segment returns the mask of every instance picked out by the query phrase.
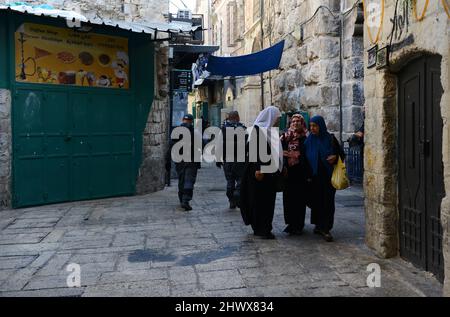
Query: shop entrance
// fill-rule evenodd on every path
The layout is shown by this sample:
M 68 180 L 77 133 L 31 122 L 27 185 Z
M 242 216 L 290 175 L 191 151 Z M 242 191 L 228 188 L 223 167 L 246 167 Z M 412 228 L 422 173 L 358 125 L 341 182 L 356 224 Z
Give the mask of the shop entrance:
M 14 207 L 18 207 L 134 194 L 135 189 L 134 170 L 134 109 L 130 92 L 119 90 L 95 88 L 58 87 L 50 88 L 46 85 L 21 84 L 16 83 L 13 102 L 14 170 L 13 182 L 14 196 Z

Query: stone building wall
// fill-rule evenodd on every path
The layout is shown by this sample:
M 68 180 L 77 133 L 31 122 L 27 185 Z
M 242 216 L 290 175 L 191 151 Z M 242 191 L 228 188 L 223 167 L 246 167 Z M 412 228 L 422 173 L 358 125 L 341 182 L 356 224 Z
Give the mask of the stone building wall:
M 0 210 L 8 208 L 11 204 L 11 194 L 10 190 L 11 186 L 11 157 L 12 149 L 11 118 L 11 95 L 9 90 L 4 89 L 0 89 Z
M 354 31 L 357 26 L 358 10 L 351 11 L 344 20 L 343 39 L 342 70 L 343 74 L 341 83 L 340 26 L 339 14 L 341 10 L 341 1 L 311 0 L 298 1 L 290 0 L 266 2 L 265 29 L 265 47 L 272 45 L 283 39 L 286 41 L 283 56 L 279 70 L 266 74 L 265 83 L 265 99 L 267 105 L 271 100 L 284 111 L 303 109 L 314 115 L 318 114 L 324 116 L 330 130 L 335 133 L 340 133 L 340 85 L 342 85 L 343 126 L 344 140 L 352 133 L 359 128 L 363 120 L 362 110 L 364 105 L 363 82 L 363 37 Z M 313 16 L 319 6 L 327 6 L 336 17 L 332 16 L 328 10 L 322 9 L 318 11 L 317 16 L 301 28 L 301 24 Z M 269 76 L 272 76 L 272 96 L 270 96 L 270 83 Z
M 363 121 L 364 92 L 363 85 L 363 34 L 355 33 L 358 21 L 358 10 L 354 10 L 345 17 L 343 32 L 342 77 L 341 83 L 340 20 L 332 17 L 328 11 L 320 10 L 317 17 L 303 27 L 303 38 L 301 38 L 300 23 L 310 18 L 321 5 L 329 7 L 337 17 L 341 9 L 341 1 L 319 0 L 264 0 L 264 49 L 284 39 L 286 44 L 279 70 L 265 73 L 264 80 L 264 106 L 273 104 L 285 111 L 302 109 L 309 111 L 312 115 L 319 114 L 324 116 L 331 131 L 339 134 L 340 126 L 340 90 L 342 84 L 343 140 L 360 127 Z M 250 126 L 261 109 L 261 84 L 260 75 L 225 82 L 225 95 L 231 95 L 230 90 L 234 92 L 234 99 L 232 103 L 226 103 L 240 112 L 242 121 Z M 255 14 L 254 7 L 255 1 L 245 1 L 245 6 L 239 6 L 241 1 L 237 1 L 239 11 L 243 9 L 245 13 L 237 16 L 243 20 L 237 23 L 244 26 L 243 40 L 237 42 L 231 55 L 240 55 L 252 53 L 261 50 L 261 19 Z M 213 2 L 218 6 L 232 1 L 218 0 Z M 222 43 L 226 43 L 226 33 L 222 33 Z M 216 18 L 217 23 L 221 20 L 226 22 L 226 17 Z M 218 10 L 217 15 L 224 13 Z M 227 53 L 231 50 L 227 48 Z
M 48 4 L 58 9 L 71 10 L 82 14 L 90 18 L 99 17 L 105 19 L 114 19 L 130 21 L 155 21 L 164 22 L 165 20 L 163 15 L 169 13 L 169 1 L 159 0 L 51 0 L 47 1 L 37 0 L 28 0 L 27 2 L 31 4 Z
M 168 45 L 160 45 L 155 49 L 156 69 L 157 78 L 155 82 L 158 86 L 155 92 L 155 96 L 143 135 L 143 161 L 140 168 L 137 184 L 137 194 L 144 194 L 161 190 L 165 187 L 166 182 L 165 155 L 168 148 L 168 138 L 170 110 L 168 102 L 169 91 L 168 60 Z
M 399 1 L 398 14 L 395 18 L 395 2 L 387 1 L 378 46 L 382 47 L 392 43 L 392 52 L 390 58 L 390 67 L 382 69 L 367 68 L 367 57 L 365 63 L 366 134 L 365 159 L 366 228 L 366 243 L 382 257 L 390 257 L 399 255 L 399 219 L 398 196 L 397 143 L 397 124 L 398 120 L 397 109 L 397 77 L 395 73 L 414 58 L 426 54 L 438 54 L 442 56 L 441 73 L 441 82 L 444 92 L 441 102 L 441 113 L 444 125 L 443 130 L 443 153 L 444 181 L 447 195 L 442 202 L 443 247 L 445 263 L 445 280 L 444 287 L 446 296 L 450 296 L 450 241 L 449 237 L 450 221 L 450 199 L 448 195 L 450 191 L 450 126 L 448 118 L 450 117 L 450 17 L 446 14 L 441 1 L 431 1 L 422 21 L 417 20 L 411 9 L 411 1 Z M 373 44 L 369 42 L 367 27 L 365 33 L 365 50 L 369 49 Z M 426 1 L 418 1 L 418 16 L 419 16 Z M 398 22 L 394 29 L 392 21 Z M 374 37 L 377 32 L 373 30 Z M 392 39 L 389 34 L 394 34 Z

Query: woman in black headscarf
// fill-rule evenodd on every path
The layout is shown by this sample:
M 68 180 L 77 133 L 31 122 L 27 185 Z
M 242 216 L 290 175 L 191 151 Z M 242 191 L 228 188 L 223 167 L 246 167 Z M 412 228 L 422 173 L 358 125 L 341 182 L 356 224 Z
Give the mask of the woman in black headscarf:
M 277 177 L 282 169 L 282 149 L 274 144 L 270 145 L 270 141 L 275 137 L 278 142 L 278 134 L 273 136 L 270 129 L 278 125 L 281 115 L 278 107 L 270 106 L 260 113 L 254 124 L 248 147 L 247 155 L 248 159 L 241 184 L 241 195 L 240 208 L 245 225 L 251 225 L 255 235 L 268 239 L 276 239 L 272 232 L 272 224 L 274 213 L 277 189 Z M 260 155 L 260 146 L 267 146 L 267 154 L 279 161 L 277 169 L 267 172 L 264 167 L 271 164 L 264 161 Z M 252 161 L 252 156 L 256 157 L 256 160 Z M 256 143 L 258 146 L 253 147 Z
M 310 128 L 310 134 L 305 143 L 307 158 L 312 171 L 311 202 L 311 223 L 316 225 L 314 233 L 322 235 L 326 241 L 331 242 L 333 238 L 330 232 L 333 229 L 335 209 L 335 195 L 336 191 L 331 183 L 332 174 L 339 155 L 343 158 L 343 154 L 340 146 L 336 138 L 326 130 L 327 128 L 323 117 L 316 116 L 311 119 Z

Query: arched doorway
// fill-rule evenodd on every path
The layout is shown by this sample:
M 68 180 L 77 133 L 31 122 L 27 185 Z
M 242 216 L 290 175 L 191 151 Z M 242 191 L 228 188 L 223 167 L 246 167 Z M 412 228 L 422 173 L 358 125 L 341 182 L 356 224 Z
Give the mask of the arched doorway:
M 440 106 L 443 90 L 441 83 L 441 57 L 436 55 L 426 55 L 414 60 L 400 71 L 398 85 L 399 89 L 398 98 L 399 120 L 398 124 L 399 196 L 400 228 L 400 252 L 401 256 L 419 267 L 434 273 L 441 281 L 444 277 L 444 261 L 442 251 L 443 235 L 441 221 L 441 203 L 445 193 L 443 177 L 442 135 L 443 129 L 443 123 Z

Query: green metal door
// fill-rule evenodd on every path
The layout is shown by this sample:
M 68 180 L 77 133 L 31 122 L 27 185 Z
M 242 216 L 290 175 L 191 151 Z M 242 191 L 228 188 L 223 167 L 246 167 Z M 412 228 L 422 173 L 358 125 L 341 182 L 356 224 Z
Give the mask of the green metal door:
M 15 96 L 14 118 L 15 152 L 14 168 L 16 172 L 14 176 L 15 184 L 15 191 L 20 194 L 20 202 L 31 205 L 69 200 L 69 183 L 65 180 L 69 178 L 70 145 L 67 140 L 69 112 L 67 94 L 55 91 L 29 90 L 17 89 Z
M 18 207 L 133 194 L 135 186 L 134 176 L 134 116 L 135 110 L 133 106 L 131 94 L 121 91 L 113 92 L 96 90 L 96 92 L 73 88 L 56 89 L 42 88 L 29 85 L 22 88 L 17 84 L 14 100 L 14 206 Z

